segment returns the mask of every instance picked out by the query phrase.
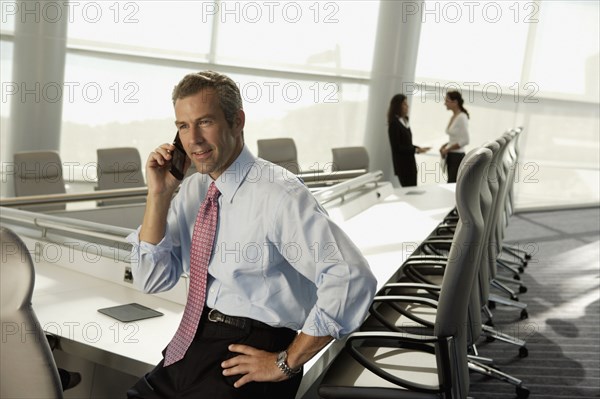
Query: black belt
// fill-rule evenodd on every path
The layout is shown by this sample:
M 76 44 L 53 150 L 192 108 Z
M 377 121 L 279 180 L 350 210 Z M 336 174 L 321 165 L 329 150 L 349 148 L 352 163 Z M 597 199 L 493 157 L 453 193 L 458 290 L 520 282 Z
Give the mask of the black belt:
M 218 323 L 223 323 L 237 328 L 246 330 L 251 328 L 251 327 L 268 329 L 275 328 L 259 321 L 248 318 L 225 315 L 216 309 L 205 308 L 203 314 L 205 314 L 206 318 L 209 322 Z

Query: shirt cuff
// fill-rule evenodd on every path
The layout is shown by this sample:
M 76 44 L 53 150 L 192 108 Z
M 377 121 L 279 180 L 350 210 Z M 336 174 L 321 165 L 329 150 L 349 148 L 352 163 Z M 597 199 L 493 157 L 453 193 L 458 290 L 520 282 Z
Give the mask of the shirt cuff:
M 169 234 L 165 234 L 165 235 L 159 243 L 153 244 L 143 241 L 139 240 L 139 233 L 141 229 L 141 226 L 131 233 L 126 237 L 126 241 L 132 244 L 132 255 L 137 255 L 136 259 L 140 259 L 140 254 L 156 254 L 164 252 L 170 252 L 173 246 L 171 238 Z
M 336 339 L 341 339 L 343 328 L 337 321 L 330 317 L 323 311 L 315 307 L 311 311 L 302 329 L 302 333 L 313 336 L 331 336 Z

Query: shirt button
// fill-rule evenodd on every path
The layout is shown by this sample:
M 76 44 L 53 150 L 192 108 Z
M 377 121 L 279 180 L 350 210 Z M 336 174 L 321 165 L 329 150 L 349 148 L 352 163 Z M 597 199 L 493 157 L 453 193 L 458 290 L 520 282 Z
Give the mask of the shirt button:
M 209 291 L 212 293 L 214 293 L 215 289 L 213 288 Z

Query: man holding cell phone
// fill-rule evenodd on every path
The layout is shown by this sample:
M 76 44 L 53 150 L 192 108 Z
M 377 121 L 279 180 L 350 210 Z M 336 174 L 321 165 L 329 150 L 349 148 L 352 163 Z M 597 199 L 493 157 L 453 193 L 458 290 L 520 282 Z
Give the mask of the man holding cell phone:
M 170 173 L 179 180 L 183 180 L 185 176 L 185 171 L 189 165 L 189 157 L 187 157 L 179 136 L 179 132 L 177 132 L 173 142 L 174 150 L 170 152 L 172 156 L 170 169 Z
M 254 156 L 244 144 L 245 115 L 238 86 L 228 77 L 212 71 L 187 74 L 172 92 L 179 140 L 186 156 L 183 168 L 175 164 L 179 144 L 162 144 L 149 155 L 146 166 L 148 195 L 142 226 L 127 238 L 133 244 L 132 268 L 135 286 L 149 294 L 173 288 L 183 273 L 191 275 L 188 298 L 179 329 L 163 353 L 164 359 L 126 393 L 131 398 L 213 397 L 218 398 L 294 398 L 302 377 L 302 366 L 333 339 L 349 334 L 363 322 L 375 291 L 376 281 L 360 251 L 331 219 L 302 182 L 283 168 Z M 191 162 L 198 172 L 180 182 Z

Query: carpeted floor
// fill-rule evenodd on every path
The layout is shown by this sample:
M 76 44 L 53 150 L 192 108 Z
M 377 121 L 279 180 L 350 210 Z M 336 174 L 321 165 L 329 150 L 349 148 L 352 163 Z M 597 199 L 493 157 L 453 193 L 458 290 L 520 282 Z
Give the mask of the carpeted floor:
M 497 329 L 526 340 L 529 356 L 521 359 L 516 346 L 497 341 L 491 342 L 481 340 L 478 346 L 481 355 L 493 358 L 497 367 L 504 372 L 523 380 L 523 384 L 531 391 L 530 398 L 548 399 L 559 398 L 600 398 L 600 208 L 523 213 L 515 215 L 511 218 L 505 241 L 532 252 L 533 256 L 521 277 L 527 288 L 527 292 L 519 295 L 520 301 L 527 303 L 529 319 L 519 320 L 520 310 L 499 305 L 494 311 L 494 322 Z M 515 386 L 477 374 L 471 374 L 471 397 L 476 398 L 516 398 Z

